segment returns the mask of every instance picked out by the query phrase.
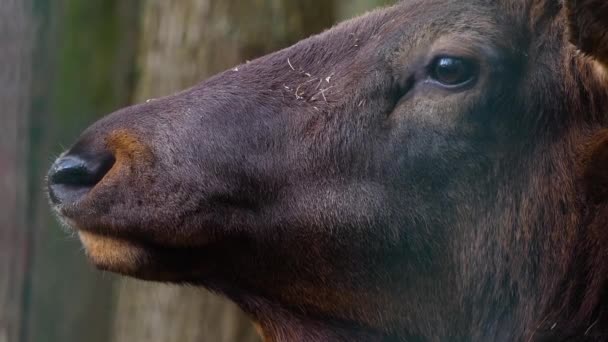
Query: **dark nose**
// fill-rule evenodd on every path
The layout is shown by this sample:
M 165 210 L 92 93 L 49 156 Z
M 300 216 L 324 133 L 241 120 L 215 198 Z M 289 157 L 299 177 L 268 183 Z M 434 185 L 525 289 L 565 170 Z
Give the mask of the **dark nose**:
M 48 186 L 51 201 L 55 204 L 69 204 L 77 201 L 92 189 L 96 184 L 100 182 L 113 165 L 115 160 L 111 154 L 103 154 L 92 156 L 81 156 L 68 154 L 55 161 L 50 170 L 48 176 Z

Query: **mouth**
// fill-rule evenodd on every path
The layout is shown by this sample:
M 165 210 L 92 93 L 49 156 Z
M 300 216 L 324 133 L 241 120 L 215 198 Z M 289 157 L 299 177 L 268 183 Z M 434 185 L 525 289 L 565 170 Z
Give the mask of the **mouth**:
M 163 235 L 153 235 L 160 230 L 157 226 L 149 226 L 136 216 L 120 219 L 119 215 L 115 216 L 110 213 L 103 214 L 98 211 L 91 201 L 96 197 L 85 196 L 81 201 L 69 204 L 57 204 L 53 205 L 56 214 L 67 230 L 75 232 L 84 248 L 85 253 L 89 261 L 99 270 L 150 281 L 185 282 L 195 281 L 215 266 L 201 261 L 210 259 L 209 255 L 215 251 L 221 243 L 211 239 L 193 239 L 169 233 L 166 228 Z
M 89 261 L 99 270 L 150 281 L 180 282 L 193 281 L 199 278 L 203 272 L 200 268 L 199 262 L 207 257 L 205 249 L 163 247 L 148 243 L 144 243 L 130 239 L 91 232 L 90 230 L 75 228 Z
M 192 195 L 192 188 L 163 171 L 154 152 L 137 134 L 124 130 L 111 131 L 104 139 L 92 139 L 86 135 L 53 163 L 47 176 L 47 186 L 49 202 L 57 217 L 67 230 L 77 234 L 90 261 L 99 269 L 147 280 L 164 281 L 184 281 L 200 270 L 199 260 L 206 257 L 223 237 L 221 228 L 226 212 L 215 209 L 205 200 Z
M 84 248 L 85 253 L 90 262 L 99 270 L 111 272 L 129 276 L 148 278 L 145 271 L 149 266 L 153 249 L 143 244 L 127 238 L 116 235 L 110 235 L 98 229 L 90 229 L 85 226 L 81 225 L 74 219 L 66 215 L 66 206 L 57 204 L 53 207 L 60 221 L 66 230 L 75 232 Z

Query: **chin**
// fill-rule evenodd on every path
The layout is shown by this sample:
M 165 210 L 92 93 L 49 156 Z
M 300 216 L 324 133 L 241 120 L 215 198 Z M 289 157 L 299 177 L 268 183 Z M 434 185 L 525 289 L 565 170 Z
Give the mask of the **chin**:
M 125 275 L 136 276 L 145 272 L 146 265 L 149 261 L 149 253 L 144 247 L 123 239 L 100 235 L 84 231 L 79 231 L 78 235 L 89 259 L 96 267 L 102 270 L 119 273 Z

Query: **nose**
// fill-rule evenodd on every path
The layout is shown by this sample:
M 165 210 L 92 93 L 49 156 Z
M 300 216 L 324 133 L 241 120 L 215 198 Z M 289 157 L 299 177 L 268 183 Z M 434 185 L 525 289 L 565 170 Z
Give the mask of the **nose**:
M 48 188 L 51 201 L 55 204 L 67 204 L 75 202 L 85 195 L 98 183 L 99 183 L 111 168 L 115 162 L 114 157 L 110 154 L 103 153 L 93 156 L 83 156 L 67 154 L 55 161 L 48 174 Z

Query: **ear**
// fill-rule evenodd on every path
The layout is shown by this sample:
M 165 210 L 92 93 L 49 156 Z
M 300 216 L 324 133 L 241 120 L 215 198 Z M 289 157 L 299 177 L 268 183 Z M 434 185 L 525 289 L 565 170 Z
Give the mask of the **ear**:
M 569 39 L 582 52 L 591 57 L 603 67 L 604 71 L 608 71 L 608 0 L 565 0 L 569 32 Z

